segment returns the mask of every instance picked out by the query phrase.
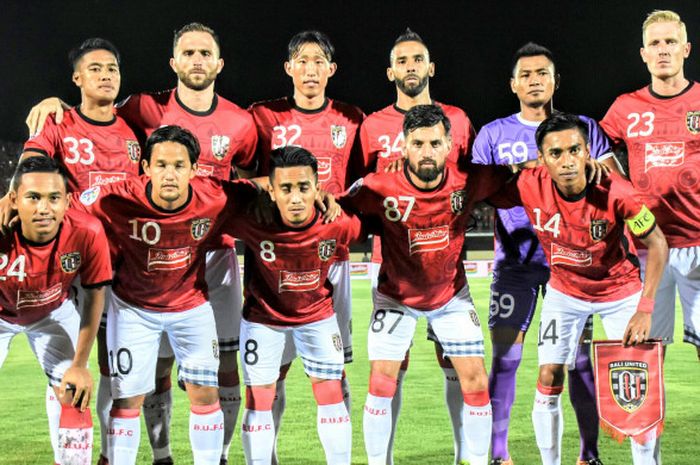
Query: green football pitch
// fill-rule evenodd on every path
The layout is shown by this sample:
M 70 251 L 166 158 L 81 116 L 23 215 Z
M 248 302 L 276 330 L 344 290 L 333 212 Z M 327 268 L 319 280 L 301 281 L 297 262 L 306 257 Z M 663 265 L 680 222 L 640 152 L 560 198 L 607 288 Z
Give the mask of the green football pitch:
M 404 398 L 395 447 L 396 465 L 439 464 L 452 464 L 452 432 L 443 398 L 443 375 L 435 360 L 432 344 L 425 340 L 425 321 L 418 324 L 411 356 L 411 361 L 404 385 Z M 28 346 L 24 336 L 15 338 L 8 357 L 0 373 L 0 465 L 38 464 L 49 465 L 52 461 L 44 404 L 46 379 Z M 693 346 L 678 342 L 669 348 L 665 367 L 667 402 L 666 426 L 663 438 L 663 459 L 665 465 L 698 463 L 700 455 L 700 429 L 696 421 L 700 412 L 700 369 Z M 326 463 L 316 431 L 316 410 L 310 386 L 303 373 L 301 365 L 297 360 L 290 373 L 287 384 L 287 407 L 279 440 L 280 461 L 284 465 L 309 465 Z M 366 339 L 370 307 L 369 281 L 353 281 L 354 341 L 355 362 L 346 368 L 352 389 L 353 449 L 353 464 L 366 464 L 362 434 L 362 408 L 367 390 L 368 374 Z M 537 373 L 536 337 L 534 332 L 527 338 L 523 361 L 518 375 L 516 401 L 513 408 L 510 437 L 510 448 L 515 464 L 530 465 L 539 463 L 530 416 Z M 172 428 L 172 446 L 176 464 L 192 464 L 188 435 L 188 403 L 184 393 L 176 389 Z M 574 465 L 576 461 L 579 441 L 573 411 L 565 398 L 565 426 L 562 463 Z M 601 432 L 600 444 L 601 458 L 606 465 L 631 464 L 629 445 L 616 443 Z M 482 323 L 487 321 L 489 279 L 470 279 L 472 292 Z M 243 458 L 238 430 L 233 441 L 229 464 L 243 464 Z M 148 464 L 152 458 L 143 426 L 138 464 Z M 682 326 L 679 313 L 676 323 L 675 340 L 682 341 Z M 99 434 L 95 420 L 95 458 L 99 450 Z M 604 334 L 600 325 L 596 320 L 596 338 L 602 338 Z M 490 363 L 490 345 L 487 340 L 487 368 Z M 91 364 L 96 377 L 96 360 L 93 353 Z

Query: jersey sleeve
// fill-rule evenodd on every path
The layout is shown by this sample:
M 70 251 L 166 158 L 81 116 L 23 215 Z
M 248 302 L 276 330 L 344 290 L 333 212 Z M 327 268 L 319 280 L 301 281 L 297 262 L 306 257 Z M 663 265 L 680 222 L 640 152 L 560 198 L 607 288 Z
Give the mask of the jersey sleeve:
M 232 163 L 235 167 L 245 170 L 252 171 L 257 169 L 257 162 L 256 151 L 258 143 L 258 135 L 256 125 L 252 116 L 245 112 L 244 116 L 249 116 L 249 117 L 245 118 L 246 122 L 240 133 L 236 136 L 240 138 L 240 143 L 237 151 L 233 154 Z
M 369 226 L 369 222 L 363 222 L 357 215 L 350 213 L 344 213 L 341 220 L 343 223 L 343 244 L 347 246 L 352 243 L 364 242 L 367 239 L 368 235 L 374 232 Z
M 221 188 L 226 196 L 226 206 L 222 213 L 223 217 L 223 227 L 225 233 L 235 235 L 237 217 L 246 214 L 255 201 L 257 201 L 259 195 L 264 195 L 265 193 L 259 190 L 258 186 L 254 182 L 244 179 L 232 181 L 221 181 Z
M 337 201 L 344 210 L 352 214 L 360 216 L 364 222 L 368 215 L 372 215 L 371 207 L 374 203 L 372 200 L 374 196 L 370 187 L 374 175 L 371 174 L 363 178 L 356 180 L 349 189 L 338 197 Z
M 527 176 L 526 172 L 521 172 L 507 182 L 496 192 L 486 199 L 487 203 L 497 208 L 505 209 L 523 205 L 520 190 L 522 188 L 527 188 L 525 185 L 527 181 L 523 178 Z
M 479 132 L 475 139 L 472 150 L 472 164 L 489 165 L 494 164 L 492 152 L 492 144 L 489 132 L 485 126 Z
M 624 220 L 630 232 L 634 235 L 641 238 L 646 237 L 655 228 L 656 224 L 655 218 L 653 214 L 646 205 L 639 201 L 639 194 L 630 182 L 612 173 L 611 174 L 611 182 L 610 199 L 616 215 Z
M 503 188 L 513 176 L 513 173 L 509 167 L 500 165 L 478 165 L 470 164 L 467 173 L 468 173 L 467 186 L 476 202 L 484 200 L 490 197 Z
M 370 138 L 367 127 L 367 118 L 360 128 L 360 140 L 361 158 L 359 159 L 358 170 L 358 174 L 361 176 L 365 176 L 373 171 L 374 166 L 376 166 L 376 154 L 372 153 Z
M 591 157 L 599 161 L 603 161 L 613 155 L 611 144 L 609 139 L 596 122 L 592 119 L 587 119 L 587 122 L 589 130 L 589 141 Z
M 617 143 L 624 140 L 624 131 L 620 124 L 622 118 L 618 110 L 620 106 L 619 97 L 612 105 L 601 121 L 600 126 L 610 139 Z
M 58 129 L 53 116 L 50 116 L 47 120 L 44 127 L 40 133 L 26 141 L 23 150 L 25 152 L 33 152 L 42 154 L 53 158 L 56 154 L 58 147 L 61 142 L 60 137 L 58 133 Z
M 112 280 L 112 267 L 110 257 L 110 250 L 104 229 L 98 220 L 93 220 L 89 226 L 89 234 L 84 244 L 84 251 L 85 261 L 81 266 L 80 275 L 82 288 L 95 288 L 110 284 Z

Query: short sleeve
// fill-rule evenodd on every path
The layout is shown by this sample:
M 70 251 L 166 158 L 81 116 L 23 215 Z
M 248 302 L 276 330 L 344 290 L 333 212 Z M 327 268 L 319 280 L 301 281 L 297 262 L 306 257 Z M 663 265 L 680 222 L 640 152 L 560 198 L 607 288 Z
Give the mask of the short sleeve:
M 112 266 L 110 258 L 110 251 L 105 232 L 99 221 L 95 220 L 90 222 L 89 229 L 89 234 L 84 246 L 85 261 L 81 266 L 80 275 L 82 288 L 94 288 L 110 284 L 112 280 Z
M 589 131 L 589 141 L 591 157 L 600 161 L 604 160 L 613 155 L 612 148 L 609 139 L 596 122 L 592 119 L 587 120 Z
M 242 113 L 241 119 L 245 119 L 245 123 L 239 134 L 236 136 L 240 138 L 237 151 L 233 154 L 232 163 L 235 167 L 246 170 L 255 170 L 257 166 L 256 152 L 258 141 L 258 135 L 256 126 L 252 117 L 248 112 Z
M 497 208 L 505 209 L 523 205 L 522 199 L 520 193 L 520 189 L 526 182 L 523 175 L 527 176 L 527 171 L 521 172 L 507 182 L 496 192 L 487 198 L 486 202 Z
M 58 129 L 53 116 L 50 116 L 47 120 L 45 125 L 41 132 L 35 136 L 27 140 L 24 145 L 23 151 L 39 153 L 53 158 L 57 153 L 61 140 L 58 134 Z
M 624 133 L 619 124 L 620 116 L 618 113 L 619 97 L 612 105 L 601 121 L 600 126 L 608 137 L 615 142 L 618 142 L 624 140 Z
M 472 150 L 472 163 L 482 165 L 489 165 L 494 164 L 492 153 L 492 144 L 489 132 L 486 127 L 483 127 L 476 137 Z
M 611 175 L 611 182 L 610 197 L 616 216 L 622 218 L 632 234 L 641 238 L 645 237 L 653 230 L 656 225 L 655 217 L 646 205 L 639 201 L 639 194 L 630 182 L 612 173 Z

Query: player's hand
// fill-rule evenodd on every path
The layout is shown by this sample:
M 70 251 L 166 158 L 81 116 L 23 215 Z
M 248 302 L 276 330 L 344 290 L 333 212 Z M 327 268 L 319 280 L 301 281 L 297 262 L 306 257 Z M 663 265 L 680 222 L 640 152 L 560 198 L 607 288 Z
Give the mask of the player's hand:
M 334 196 L 326 191 L 320 190 L 316 199 L 316 206 L 323 214 L 323 218 L 325 224 L 334 222 L 342 213 L 342 209 L 337 203 Z
M 65 373 L 62 380 L 59 392 L 60 398 L 65 398 L 67 391 L 72 391 L 72 396 L 71 405 L 80 409 L 82 413 L 89 405 L 93 390 L 93 381 L 89 371 L 86 367 L 71 366 Z
M 395 172 L 399 171 L 403 169 L 404 159 L 403 157 L 391 161 L 385 168 L 384 171 L 387 172 Z
M 624 333 L 622 342 L 625 347 L 632 345 L 632 346 L 643 343 L 649 335 L 651 324 L 651 318 L 652 314 L 650 313 L 641 312 L 637 311 L 630 319 Z
M 30 137 L 32 137 L 40 133 L 44 126 L 46 120 L 51 114 L 55 114 L 55 120 L 58 125 L 62 122 L 64 110 L 70 109 L 70 106 L 58 98 L 56 97 L 50 97 L 43 100 L 32 108 L 25 122 L 28 128 Z
M 601 163 L 596 160 L 589 158 L 586 163 L 587 179 L 588 183 L 592 183 L 599 184 L 604 177 L 608 177 L 611 171 L 609 167 Z
M 0 198 L 0 232 L 4 235 L 10 232 L 12 227 L 19 219 L 17 215 L 17 211 L 12 208 L 8 192 L 4 197 Z

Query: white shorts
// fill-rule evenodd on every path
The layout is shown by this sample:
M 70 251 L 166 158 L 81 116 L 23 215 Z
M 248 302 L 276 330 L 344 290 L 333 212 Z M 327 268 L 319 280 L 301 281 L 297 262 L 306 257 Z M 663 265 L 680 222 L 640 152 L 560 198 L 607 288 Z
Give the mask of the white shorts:
M 547 285 L 546 293 L 543 301 L 538 334 L 538 355 L 539 365 L 554 364 L 565 364 L 570 366 L 574 363 L 580 339 L 590 315 L 599 313 L 608 339 L 622 339 L 624 332 L 630 319 L 636 311 L 637 305 L 641 296 L 641 291 L 623 299 L 609 302 L 587 302 L 567 295 Z
M 375 290 L 373 299 L 374 307 L 368 332 L 368 348 L 369 360 L 387 360 L 402 361 L 411 344 L 418 318 L 426 317 L 434 333 L 444 350 L 444 357 L 484 357 L 484 343 L 481 325 L 470 295 L 468 286 L 466 284 L 452 299 L 440 308 L 430 311 L 424 311 L 409 307 Z
M 684 322 L 684 340 L 700 348 L 700 246 L 684 248 L 669 248 L 669 257 L 660 283 L 657 289 L 650 337 L 661 338 L 665 344 L 672 343 L 675 320 L 676 290 L 677 287 L 683 312 Z M 639 249 L 639 256 L 643 276 L 645 271 L 647 253 L 646 249 Z
M 302 360 L 305 372 L 308 376 L 323 379 L 341 379 L 343 370 L 343 348 L 336 317 L 333 315 L 327 319 L 312 323 L 290 327 L 271 326 L 242 320 L 241 327 L 241 357 L 245 384 L 249 386 L 274 384 L 278 378 L 281 361 L 288 335 L 291 334 L 297 351 Z
M 333 287 L 333 307 L 336 314 L 344 349 L 344 357 L 345 363 L 351 363 L 353 359 L 352 346 L 352 310 L 351 271 L 350 260 L 333 263 L 329 269 L 328 278 Z
M 208 251 L 206 255 L 206 269 L 205 276 L 208 287 L 209 301 L 213 309 L 218 337 L 219 348 L 220 352 L 233 352 L 238 350 L 242 302 L 242 294 L 241 281 L 238 258 L 234 249 L 224 249 Z
M 158 349 L 162 334 L 166 333 L 179 365 L 179 376 L 184 382 L 202 386 L 218 387 L 218 344 L 212 308 L 208 302 L 189 310 L 171 313 L 151 311 L 134 306 L 123 301 L 113 293 L 112 302 L 108 316 L 107 334 L 113 398 L 119 399 L 148 394 L 153 391 Z
M 10 323 L 0 318 L 0 368 L 6 359 L 11 341 L 14 336 L 20 333 L 26 333 L 31 348 L 49 380 L 51 386 L 59 386 L 66 370 L 72 365 L 80 327 L 80 316 L 76 310 L 73 301 L 66 299 L 59 307 L 44 318 L 34 323 L 27 325 L 19 325 Z

